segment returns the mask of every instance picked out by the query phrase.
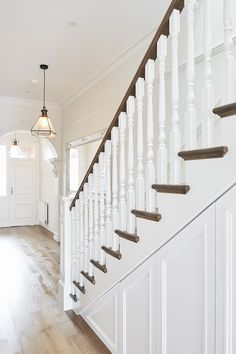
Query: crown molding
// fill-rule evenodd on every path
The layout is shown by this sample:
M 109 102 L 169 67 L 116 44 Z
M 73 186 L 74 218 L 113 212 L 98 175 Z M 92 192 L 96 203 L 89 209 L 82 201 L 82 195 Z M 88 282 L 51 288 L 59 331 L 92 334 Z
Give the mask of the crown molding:
M 20 98 L 16 97 L 4 96 L 0 96 L 0 102 L 6 103 L 17 104 L 28 106 L 42 106 L 42 101 L 37 100 Z M 47 106 L 49 106 L 52 108 L 57 108 L 61 109 L 61 105 L 55 102 L 48 102 L 47 100 Z
M 144 47 L 149 44 L 157 27 L 156 23 L 147 28 L 129 41 L 114 54 L 83 81 L 81 82 L 79 86 L 66 96 L 61 102 L 62 107 L 64 108 L 75 101 L 79 97 L 103 78 L 129 59 L 132 56 Z

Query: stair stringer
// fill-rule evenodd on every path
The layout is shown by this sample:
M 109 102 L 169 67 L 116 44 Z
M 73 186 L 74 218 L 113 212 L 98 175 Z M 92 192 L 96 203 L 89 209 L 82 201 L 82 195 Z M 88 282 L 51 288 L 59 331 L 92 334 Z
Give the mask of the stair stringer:
M 185 182 L 190 185 L 190 192 L 186 195 L 172 195 L 157 193 L 158 207 L 162 217 L 159 223 L 141 219 L 137 219 L 137 233 L 140 237 L 140 241 L 136 244 L 120 238 L 120 251 L 122 255 L 122 259 L 118 260 L 108 255 L 106 263 L 108 272 L 105 274 L 95 268 L 94 271 L 96 282 L 95 286 L 86 281 L 86 295 L 81 295 L 79 313 L 94 302 L 136 268 L 173 237 L 189 223 L 230 188 L 236 181 L 236 116 L 233 116 L 223 121 L 219 121 L 217 125 L 220 130 L 221 143 L 217 145 L 224 145 L 228 147 L 228 152 L 223 158 L 206 160 L 189 161 L 185 162 Z

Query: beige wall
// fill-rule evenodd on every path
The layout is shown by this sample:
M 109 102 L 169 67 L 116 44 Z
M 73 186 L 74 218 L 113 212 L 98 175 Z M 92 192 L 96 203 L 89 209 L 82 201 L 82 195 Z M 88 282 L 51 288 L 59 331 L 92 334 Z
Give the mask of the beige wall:
M 116 111 L 136 71 L 146 51 L 147 43 L 143 48 L 129 58 L 126 62 L 122 64 L 103 78 L 87 91 L 80 96 L 73 102 L 63 107 L 62 112 L 63 120 L 62 124 L 63 138 L 63 147 L 67 143 L 83 136 L 87 136 L 93 133 L 107 128 L 113 118 Z

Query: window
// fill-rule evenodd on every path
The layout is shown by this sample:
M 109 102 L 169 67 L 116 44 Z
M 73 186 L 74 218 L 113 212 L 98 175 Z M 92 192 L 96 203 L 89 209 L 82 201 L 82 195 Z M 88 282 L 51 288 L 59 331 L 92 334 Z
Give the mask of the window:
M 70 171 L 69 178 L 70 192 L 74 192 L 78 189 L 79 181 L 79 153 L 78 148 L 74 147 L 76 148 L 70 148 L 69 151 L 69 167 Z
M 12 158 L 23 159 L 35 159 L 35 147 L 33 146 L 21 146 L 17 145 L 10 148 L 9 156 Z
M 83 139 L 82 142 L 79 142 L 69 145 L 68 150 L 67 179 L 67 194 L 74 194 L 78 189 L 94 157 L 101 142 L 101 139 L 98 139 L 94 141 L 89 141 L 86 144 Z
M 2 145 L 0 145 L 0 196 L 6 196 L 6 146 Z

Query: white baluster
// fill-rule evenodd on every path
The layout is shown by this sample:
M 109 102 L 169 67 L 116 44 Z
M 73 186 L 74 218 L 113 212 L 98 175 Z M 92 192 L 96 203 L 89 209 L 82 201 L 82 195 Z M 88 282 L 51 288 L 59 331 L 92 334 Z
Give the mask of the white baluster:
M 105 196 L 104 191 L 105 171 L 105 153 L 101 152 L 99 156 L 99 163 L 100 171 L 99 170 L 100 180 L 100 226 L 100 248 L 105 245 Z M 100 255 L 100 263 L 101 265 L 105 265 L 106 261 L 105 253 L 102 249 Z
M 137 126 L 137 173 L 136 186 L 137 190 L 136 205 L 137 209 L 141 210 L 145 210 L 145 184 L 144 178 L 143 155 L 143 149 L 144 151 L 143 144 L 144 144 L 143 137 L 143 110 L 144 88 L 144 80 L 143 78 L 139 78 L 136 84 L 136 94 L 138 119 Z
M 119 135 L 119 131 L 117 127 L 113 127 L 111 132 L 112 150 L 112 209 L 113 231 L 113 250 L 119 250 L 119 239 L 118 235 L 116 235 L 114 231 L 119 228 L 118 227 L 119 222 L 118 205 L 118 147 Z
M 185 3 L 187 10 L 187 107 L 185 119 L 185 150 L 190 149 L 195 149 L 197 146 L 196 112 L 194 103 L 195 101 L 195 93 L 194 89 L 195 83 L 195 74 L 194 51 L 194 12 L 196 5 L 196 0 L 186 0 Z
M 112 226 L 111 219 L 111 141 L 107 140 L 105 144 L 106 162 L 106 245 L 107 247 L 111 247 Z
M 82 190 L 79 195 L 80 214 L 80 272 L 83 271 L 84 271 L 85 258 L 84 241 L 84 193 Z M 84 283 L 83 275 L 81 273 L 80 275 L 80 286 L 82 287 Z
M 92 260 L 94 257 L 94 198 L 93 191 L 94 189 L 93 176 L 91 173 L 88 178 L 89 192 L 89 260 Z M 90 262 L 89 269 L 89 276 L 93 276 L 93 266 Z
M 127 230 L 130 234 L 135 233 L 135 217 L 131 212 L 132 209 L 135 209 L 135 200 L 134 177 L 134 146 L 133 129 L 134 121 L 135 105 L 135 101 L 133 96 L 130 96 L 127 101 L 127 105 L 128 125 L 128 192 L 127 209 L 128 217 Z
M 157 55 L 159 62 L 159 108 L 158 131 L 158 138 L 157 161 L 157 183 L 161 183 L 166 184 L 167 182 L 167 150 L 166 145 L 165 122 L 166 118 L 165 87 L 165 65 L 167 53 L 167 38 L 165 35 L 161 35 L 158 41 L 157 46 Z
M 75 280 L 76 274 L 76 233 L 75 229 L 76 223 L 76 217 L 75 208 L 73 207 L 71 211 L 71 219 L 72 223 L 71 224 L 72 228 L 71 226 L 71 282 L 73 282 Z M 76 293 L 76 289 L 74 284 L 72 283 L 72 294 L 75 295 Z
M 232 18 L 234 11 L 235 11 L 233 7 L 233 0 L 224 0 L 224 47 L 226 66 L 225 68 L 226 84 L 223 88 L 225 94 L 224 99 L 224 103 L 226 104 L 231 103 L 235 100 L 234 89 L 234 82 L 235 78 L 234 73 L 234 67 L 235 65 L 233 55 L 233 37 Z
M 76 276 L 75 278 L 76 282 L 79 282 L 80 276 L 80 214 L 79 199 L 76 199 L 75 205 L 76 221 L 76 233 L 77 243 L 76 260 Z
M 94 245 L 94 259 L 95 261 L 99 261 L 100 257 L 100 241 L 99 228 L 99 224 L 98 197 L 98 163 L 95 163 L 93 167 L 94 183 L 94 236 L 95 240 Z
M 153 84 L 155 76 L 154 75 L 154 60 L 149 59 L 145 67 L 145 78 L 147 85 L 147 166 L 146 177 L 147 175 L 146 182 L 146 210 L 152 213 L 155 209 L 155 191 L 151 187 L 155 182 L 155 170 L 154 163 L 153 140 L 153 131 L 154 127 L 153 122 Z
M 211 62 L 212 52 L 212 42 L 211 33 L 212 29 L 211 12 L 211 0 L 204 0 L 204 33 L 203 31 L 204 39 L 203 37 L 204 43 L 204 51 L 205 73 L 205 85 L 203 93 L 204 97 L 203 100 L 203 110 L 202 133 L 202 147 L 213 146 L 213 123 L 215 118 L 213 116 L 212 109 L 214 105 L 214 95 L 212 81 L 212 66 Z
M 84 259 L 85 257 L 84 264 L 84 270 L 87 274 L 89 267 L 89 234 L 88 221 L 89 223 L 88 216 L 88 183 L 85 183 L 84 186 L 84 244 L 85 251 L 84 249 Z
M 170 30 L 172 53 L 172 83 L 171 81 L 172 89 L 172 116 L 170 138 L 170 183 L 175 184 L 180 183 L 181 179 L 181 160 L 178 156 L 178 152 L 180 151 L 181 147 L 181 137 L 179 125 L 179 86 L 178 63 L 178 39 L 180 31 L 180 12 L 174 9 L 170 18 Z
M 127 218 L 126 209 L 126 190 L 125 188 L 126 184 L 125 180 L 126 176 L 125 172 L 126 166 L 125 142 L 126 123 L 127 115 L 123 112 L 122 112 L 119 117 L 119 121 L 120 141 L 120 165 L 119 169 L 120 173 L 120 189 L 119 193 L 120 198 L 119 203 L 120 225 L 120 230 L 125 231 L 126 229 L 126 216 Z

